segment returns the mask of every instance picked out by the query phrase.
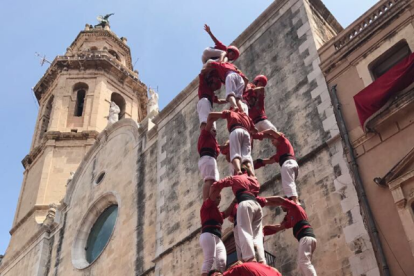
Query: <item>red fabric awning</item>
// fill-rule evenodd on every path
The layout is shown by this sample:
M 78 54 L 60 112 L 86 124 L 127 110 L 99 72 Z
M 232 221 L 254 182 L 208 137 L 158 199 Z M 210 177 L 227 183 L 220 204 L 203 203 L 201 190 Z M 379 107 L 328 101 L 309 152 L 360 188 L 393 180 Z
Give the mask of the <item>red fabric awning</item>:
M 365 129 L 364 125 L 367 120 L 384 106 L 391 97 L 404 89 L 414 82 L 414 53 L 404 59 L 368 86 L 355 95 L 354 99 L 361 125 Z

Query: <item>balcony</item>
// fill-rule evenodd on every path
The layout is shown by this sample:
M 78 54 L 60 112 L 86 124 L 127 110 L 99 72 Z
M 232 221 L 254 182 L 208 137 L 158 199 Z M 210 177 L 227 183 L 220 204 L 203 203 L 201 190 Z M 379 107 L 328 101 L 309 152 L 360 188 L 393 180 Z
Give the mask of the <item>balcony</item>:
M 359 40 L 367 34 L 378 25 L 386 20 L 386 18 L 390 17 L 400 10 L 399 8 L 403 6 L 407 2 L 403 0 L 387 0 L 385 1 L 381 1 L 377 4 L 361 17 L 357 20 L 341 34 L 339 34 L 335 41 L 334 46 L 337 51 L 348 45 L 352 42 Z

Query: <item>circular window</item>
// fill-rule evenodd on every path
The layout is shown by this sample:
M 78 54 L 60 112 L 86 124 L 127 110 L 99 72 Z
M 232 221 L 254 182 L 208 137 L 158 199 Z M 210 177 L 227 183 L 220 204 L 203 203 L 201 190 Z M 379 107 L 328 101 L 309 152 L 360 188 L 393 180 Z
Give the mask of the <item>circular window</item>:
M 105 172 L 101 172 L 96 179 L 95 184 L 100 184 L 104 178 L 105 176 Z
M 118 205 L 112 205 L 106 209 L 99 217 L 93 226 L 89 234 L 85 250 L 86 250 L 86 260 L 91 263 L 99 256 L 107 244 L 112 233 L 114 228 L 117 216 L 118 210 Z
M 86 268 L 99 258 L 108 244 L 114 231 L 118 215 L 118 202 L 117 197 L 112 193 L 110 192 L 105 194 L 101 197 L 93 204 L 89 208 L 85 213 L 85 217 L 81 221 L 75 237 L 72 249 L 72 264 L 78 269 L 82 269 Z

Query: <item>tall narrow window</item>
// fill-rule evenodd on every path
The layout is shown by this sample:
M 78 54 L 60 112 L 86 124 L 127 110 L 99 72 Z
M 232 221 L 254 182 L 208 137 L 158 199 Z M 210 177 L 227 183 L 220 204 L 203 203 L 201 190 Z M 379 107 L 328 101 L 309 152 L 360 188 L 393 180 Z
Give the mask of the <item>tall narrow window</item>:
M 384 74 L 390 69 L 401 61 L 406 57 L 412 53 L 406 41 L 405 40 L 399 42 L 388 50 L 373 62 L 370 65 L 370 70 L 374 79 L 377 79 Z
M 78 90 L 77 92 L 76 105 L 75 110 L 75 114 L 73 114 L 77 117 L 81 117 L 83 115 L 83 111 L 85 98 L 85 90 Z

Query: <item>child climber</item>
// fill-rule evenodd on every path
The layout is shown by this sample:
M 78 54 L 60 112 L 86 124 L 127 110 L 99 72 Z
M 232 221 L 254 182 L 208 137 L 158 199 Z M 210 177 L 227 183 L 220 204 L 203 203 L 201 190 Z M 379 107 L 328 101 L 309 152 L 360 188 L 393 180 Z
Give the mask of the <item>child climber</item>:
M 206 23 L 204 26 L 205 31 L 209 34 L 212 40 L 214 41 L 215 45 L 214 47 L 209 47 L 204 50 L 202 57 L 202 63 L 204 64 L 209 60 L 219 61 L 221 62 L 234 61 L 239 57 L 240 53 L 237 47 L 233 46 L 228 46 L 228 47 L 223 44 L 215 37 L 211 31 L 209 26 Z

